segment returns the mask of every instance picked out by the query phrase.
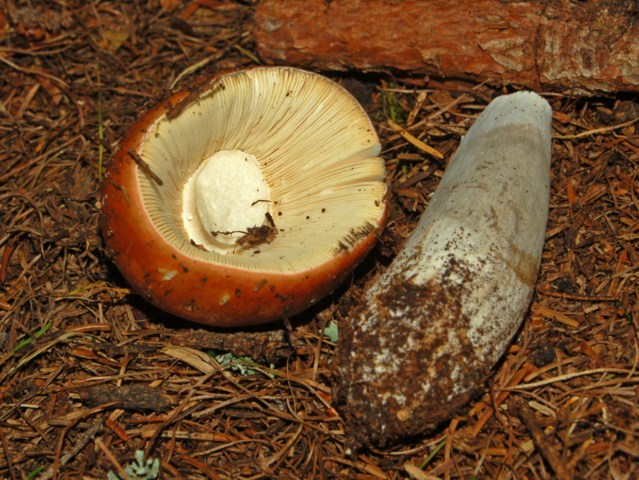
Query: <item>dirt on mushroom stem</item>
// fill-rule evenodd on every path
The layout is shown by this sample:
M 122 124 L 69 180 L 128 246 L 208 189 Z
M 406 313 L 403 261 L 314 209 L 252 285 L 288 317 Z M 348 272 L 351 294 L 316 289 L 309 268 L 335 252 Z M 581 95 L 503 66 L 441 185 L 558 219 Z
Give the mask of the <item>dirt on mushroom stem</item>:
M 336 394 L 338 403 L 344 411 L 353 449 L 372 443 L 381 447 L 392 445 L 399 438 L 409 438 L 427 430 L 433 430 L 481 390 L 482 383 L 488 377 L 490 370 L 466 336 L 470 328 L 470 319 L 462 311 L 460 300 L 464 295 L 465 284 L 458 281 L 459 277 L 469 279 L 472 274 L 468 267 L 452 258 L 447 268 L 440 278 L 421 286 L 399 280 L 385 293 L 375 298 L 373 306 L 367 305 L 358 310 L 347 320 L 353 326 L 340 329 L 341 337 L 335 362 L 340 379 Z M 362 315 L 375 310 L 379 318 L 375 329 L 361 328 Z M 424 395 L 424 377 L 429 376 L 435 368 L 439 377 L 447 380 L 437 384 Z M 459 351 L 453 355 L 440 349 L 448 340 L 449 336 L 455 336 L 459 341 Z M 464 377 L 465 385 L 456 384 L 454 372 L 461 358 L 464 363 L 462 368 L 473 373 Z M 428 323 L 415 318 L 448 318 L 449 322 L 443 323 L 435 330 L 428 328 Z M 388 372 L 377 377 L 373 385 L 366 373 L 385 364 Z M 402 320 L 390 312 L 413 311 L 410 320 Z M 468 390 L 468 394 L 450 401 L 451 391 Z M 401 360 L 403 366 L 400 370 L 392 366 Z M 432 407 L 422 409 L 424 402 Z M 381 432 L 378 425 L 386 426 Z

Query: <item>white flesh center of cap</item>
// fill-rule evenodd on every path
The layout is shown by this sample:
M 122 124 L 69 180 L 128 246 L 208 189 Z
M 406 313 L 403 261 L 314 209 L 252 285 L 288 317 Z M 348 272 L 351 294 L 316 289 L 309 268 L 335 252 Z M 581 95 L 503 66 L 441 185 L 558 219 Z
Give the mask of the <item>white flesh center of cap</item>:
M 194 243 L 210 251 L 217 251 L 221 253 L 229 253 L 234 251 L 238 240 L 247 233 L 250 228 L 262 226 L 270 209 L 270 200 L 268 186 L 255 156 L 239 150 L 218 151 L 204 161 L 191 177 L 187 181 L 183 193 L 183 221 L 187 234 Z

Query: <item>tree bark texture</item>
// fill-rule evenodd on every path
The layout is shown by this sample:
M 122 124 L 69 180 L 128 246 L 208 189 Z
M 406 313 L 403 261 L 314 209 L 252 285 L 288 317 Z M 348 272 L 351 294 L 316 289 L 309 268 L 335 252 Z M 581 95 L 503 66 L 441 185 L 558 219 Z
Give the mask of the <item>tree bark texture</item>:
M 475 82 L 487 81 L 493 85 L 514 84 L 537 90 L 549 90 L 575 94 L 620 91 L 639 91 L 639 3 L 633 0 L 552 0 L 520 2 L 509 0 L 320 0 L 292 1 L 288 0 L 262 0 L 258 5 L 255 18 L 255 33 L 259 54 L 267 63 L 283 63 L 319 70 L 401 71 L 410 74 L 469 80 Z

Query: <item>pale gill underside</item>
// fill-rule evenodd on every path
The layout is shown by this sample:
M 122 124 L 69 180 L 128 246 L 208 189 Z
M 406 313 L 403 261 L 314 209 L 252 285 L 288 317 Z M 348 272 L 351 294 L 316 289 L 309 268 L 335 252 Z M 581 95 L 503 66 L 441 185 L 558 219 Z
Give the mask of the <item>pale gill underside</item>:
M 353 97 L 337 84 L 316 74 L 289 68 L 275 67 L 257 69 L 230 74 L 212 82 L 207 90 L 174 118 L 161 117 L 149 130 L 139 149 L 140 155 L 162 182 L 161 186 L 138 169 L 138 175 L 143 201 L 152 221 L 162 236 L 190 257 L 250 270 L 297 272 L 327 262 L 339 252 L 351 248 L 368 232 L 377 227 L 383 215 L 386 187 L 384 183 L 385 172 L 377 136 L 367 116 Z M 236 248 L 232 255 L 204 251 L 191 243 L 182 224 L 182 192 L 185 182 L 203 160 L 218 151 L 236 149 L 248 152 L 257 158 L 269 186 L 272 202 L 271 211 L 278 233 L 271 242 L 247 248 Z

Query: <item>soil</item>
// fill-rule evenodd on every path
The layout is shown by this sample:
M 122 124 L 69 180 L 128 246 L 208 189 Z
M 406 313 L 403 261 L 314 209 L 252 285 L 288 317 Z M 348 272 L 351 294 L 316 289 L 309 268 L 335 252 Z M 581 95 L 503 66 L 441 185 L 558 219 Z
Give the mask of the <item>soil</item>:
M 341 289 L 289 322 L 247 332 L 223 332 L 202 328 L 155 310 L 131 292 L 106 255 L 98 229 L 101 180 L 115 143 L 142 112 L 187 82 L 208 74 L 260 64 L 252 32 L 253 1 L 151 0 L 146 2 L 12 1 L 0 5 L 0 478 L 105 478 L 110 471 L 126 478 L 123 468 L 134 462 L 136 451 L 158 461 L 162 478 L 280 479 L 498 479 L 639 478 L 639 313 L 637 309 L 639 250 L 639 98 L 625 93 L 600 97 L 572 97 L 543 91 L 553 108 L 553 156 L 550 215 L 541 269 L 532 304 L 518 335 L 478 397 L 429 436 L 412 438 L 392 449 L 351 451 L 332 397 L 334 339 L 322 335 L 331 322 L 344 322 L 360 304 L 365 286 L 391 262 L 422 213 L 462 135 L 489 100 L 508 90 L 501 86 L 432 78 L 419 81 L 353 72 L 333 77 L 356 95 L 372 117 L 381 137 L 391 191 L 388 223 L 374 251 Z

